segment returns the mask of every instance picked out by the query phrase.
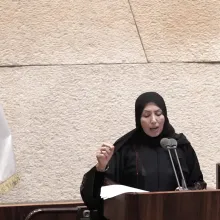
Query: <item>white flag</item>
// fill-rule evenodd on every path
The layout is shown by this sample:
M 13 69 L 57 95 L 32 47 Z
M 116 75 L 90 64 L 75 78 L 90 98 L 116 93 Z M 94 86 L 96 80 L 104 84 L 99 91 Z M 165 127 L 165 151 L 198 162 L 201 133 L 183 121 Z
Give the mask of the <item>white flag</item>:
M 0 192 L 5 192 L 12 188 L 18 181 L 19 179 L 17 175 L 15 175 L 16 173 L 16 167 L 14 154 L 12 144 L 12 138 L 11 133 L 6 120 L 5 117 L 2 106 L 0 104 Z

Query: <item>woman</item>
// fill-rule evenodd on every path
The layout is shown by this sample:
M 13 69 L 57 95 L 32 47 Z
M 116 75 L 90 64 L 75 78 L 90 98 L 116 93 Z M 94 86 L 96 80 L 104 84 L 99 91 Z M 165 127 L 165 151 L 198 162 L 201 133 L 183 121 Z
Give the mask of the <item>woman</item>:
M 178 146 L 177 151 L 186 181 L 188 188 L 199 189 L 203 189 L 206 187 L 197 157 L 190 143 L 183 134 L 176 134 L 174 129 L 169 122 L 167 115 L 167 111 L 165 103 L 162 97 L 158 94 L 154 92 L 148 92 L 139 96 L 135 104 L 135 112 L 136 128 L 125 135 L 115 142 L 114 146 L 104 143 L 97 153 L 97 165 L 84 175 L 83 181 L 81 187 L 81 194 L 82 198 L 89 209 L 102 209 L 102 201 L 100 197 L 100 189 L 104 184 L 104 180 L 107 179 L 117 183 L 145 190 L 150 191 L 167 191 L 176 190 L 178 186 L 169 156 L 168 152 L 159 145 L 162 138 L 172 138 L 176 139 Z M 177 161 L 173 156 L 175 166 L 179 171 Z M 180 183 L 182 182 L 180 171 L 177 173 Z

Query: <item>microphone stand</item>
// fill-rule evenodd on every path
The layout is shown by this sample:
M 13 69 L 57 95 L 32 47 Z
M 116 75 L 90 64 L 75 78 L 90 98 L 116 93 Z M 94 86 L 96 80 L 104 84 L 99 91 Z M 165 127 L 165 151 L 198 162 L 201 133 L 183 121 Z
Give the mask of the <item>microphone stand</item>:
M 183 183 L 182 190 L 188 190 L 184 175 L 182 169 L 179 159 L 176 148 L 177 148 L 177 145 L 174 145 L 170 147 L 167 147 L 170 157 L 170 159 L 171 157 L 172 159 L 171 152 L 169 151 L 174 150 L 177 161 L 181 175 L 182 179 L 182 185 Z M 174 172 L 177 179 L 177 182 L 179 183 L 177 183 L 180 190 L 181 190 L 178 178 L 175 170 Z M 172 166 L 174 167 L 173 161 L 171 158 Z
M 177 152 L 177 146 L 178 144 L 176 140 L 172 138 L 163 138 L 160 142 L 161 145 L 164 149 L 168 151 L 170 159 L 175 176 L 179 190 L 188 190 L 185 179 L 179 159 Z M 171 150 L 174 150 L 178 165 L 181 174 L 182 180 L 182 188 L 181 186 L 177 175 L 176 168 L 174 164 L 171 152 Z
M 174 150 L 177 160 L 178 164 L 182 179 L 183 186 L 183 190 L 188 190 L 184 175 L 182 169 L 179 159 L 176 148 L 174 148 Z
M 177 184 L 180 190 L 181 190 L 181 186 L 178 178 L 175 166 L 173 160 L 171 153 L 171 151 L 170 147 L 167 147 L 168 152 L 169 154 L 173 169 L 174 173 L 176 178 Z

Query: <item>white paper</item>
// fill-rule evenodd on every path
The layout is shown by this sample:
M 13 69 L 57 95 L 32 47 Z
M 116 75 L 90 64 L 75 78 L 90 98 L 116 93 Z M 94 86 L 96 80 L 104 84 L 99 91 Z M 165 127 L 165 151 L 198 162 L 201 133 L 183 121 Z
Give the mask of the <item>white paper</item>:
M 4 114 L 2 106 L 0 104 L 0 183 L 1 183 L 5 181 L 10 177 L 15 174 L 15 161 L 12 144 L 12 139 L 10 131 L 6 120 Z
M 101 187 L 101 195 L 100 193 L 101 198 L 105 200 L 106 199 L 114 197 L 125 193 L 140 192 L 149 192 L 147 191 L 141 190 L 136 188 L 130 187 L 123 185 L 107 185 L 109 186 L 105 186 Z

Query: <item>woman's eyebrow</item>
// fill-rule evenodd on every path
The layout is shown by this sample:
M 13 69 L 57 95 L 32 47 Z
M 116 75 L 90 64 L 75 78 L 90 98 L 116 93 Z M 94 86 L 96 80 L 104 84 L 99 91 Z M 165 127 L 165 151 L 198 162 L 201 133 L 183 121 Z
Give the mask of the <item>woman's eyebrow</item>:
M 160 109 L 158 109 L 153 111 L 149 110 L 144 110 L 143 112 L 149 113 L 152 112 L 162 112 L 162 110 Z

